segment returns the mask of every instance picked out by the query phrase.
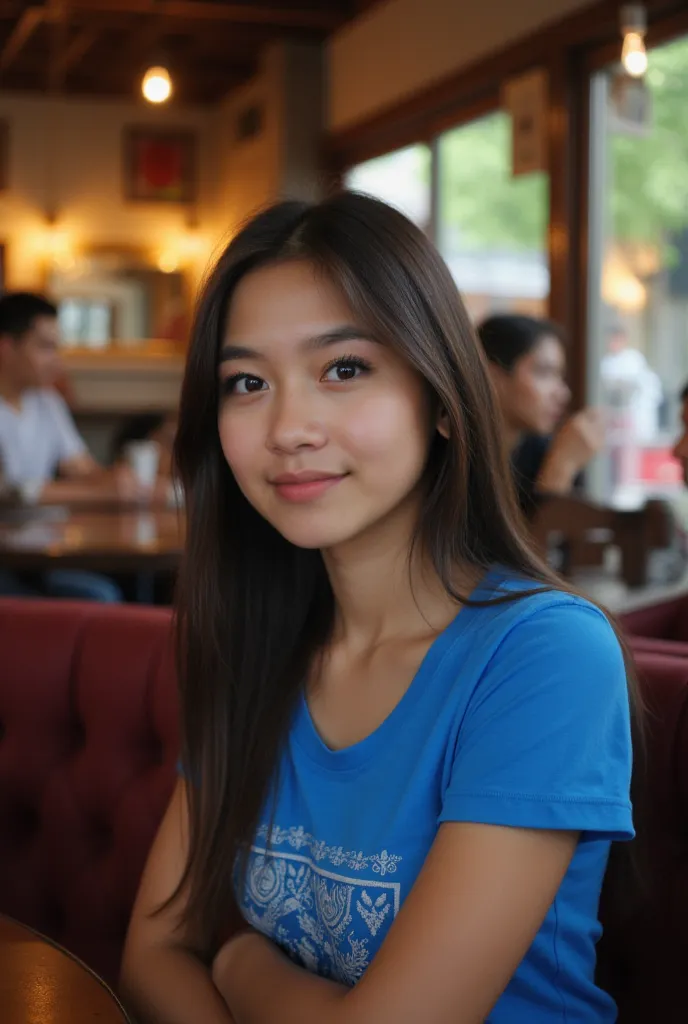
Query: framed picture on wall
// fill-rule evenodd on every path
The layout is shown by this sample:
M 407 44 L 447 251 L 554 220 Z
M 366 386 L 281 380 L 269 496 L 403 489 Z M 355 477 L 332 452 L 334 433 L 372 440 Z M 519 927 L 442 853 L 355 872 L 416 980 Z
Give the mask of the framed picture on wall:
M 192 131 L 143 127 L 131 127 L 125 130 L 123 142 L 124 172 L 124 197 L 129 201 L 148 202 L 190 203 L 195 202 L 197 190 L 197 143 L 195 135 Z
M 8 188 L 8 179 L 9 175 L 8 171 L 9 155 L 9 126 L 7 121 L 0 119 L 0 192 Z

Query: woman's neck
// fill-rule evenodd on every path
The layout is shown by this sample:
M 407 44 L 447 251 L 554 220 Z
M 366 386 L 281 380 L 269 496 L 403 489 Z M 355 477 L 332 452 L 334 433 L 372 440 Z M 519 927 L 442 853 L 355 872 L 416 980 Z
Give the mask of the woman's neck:
M 371 648 L 398 637 L 409 637 L 421 631 L 442 631 L 459 611 L 459 605 L 447 593 L 428 557 L 422 553 L 420 543 L 409 556 L 417 510 L 399 509 L 375 528 L 352 541 L 323 553 L 336 603 L 335 639 L 359 649 Z M 476 581 L 470 573 L 458 573 L 454 584 L 461 590 L 471 589 Z

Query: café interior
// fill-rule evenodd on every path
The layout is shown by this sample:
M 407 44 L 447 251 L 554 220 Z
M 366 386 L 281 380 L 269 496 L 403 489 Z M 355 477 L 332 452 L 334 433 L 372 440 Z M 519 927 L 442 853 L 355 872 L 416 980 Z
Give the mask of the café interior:
M 370 193 L 399 208 L 428 234 L 449 266 L 474 322 L 502 312 L 549 318 L 565 330 L 571 409 L 601 408 L 607 424 L 605 442 L 575 493 L 545 501 L 528 524 L 534 542 L 574 587 L 610 609 L 625 631 L 650 713 L 648 782 L 652 825 L 649 860 L 658 888 L 652 905 L 626 921 L 605 920 L 599 970 L 618 1003 L 620 1024 L 668 1024 L 685 1020 L 684 976 L 688 962 L 688 496 L 684 468 L 674 456 L 688 371 L 688 13 L 685 0 L 654 0 L 630 5 L 604 0 L 503 0 L 253 0 L 38 0 L 0 4 L 0 293 L 39 292 L 57 306 L 62 370 L 57 386 L 92 457 L 106 469 L 122 458 L 143 474 L 154 436 L 156 485 L 144 499 L 109 492 L 46 501 L 30 487 L 0 493 L 0 569 L 28 578 L 56 569 L 100 573 L 116 581 L 123 599 L 116 605 L 27 597 L 0 598 L 0 1018 L 1 1022 L 127 1021 L 115 991 L 123 940 L 143 865 L 173 786 L 179 743 L 170 624 L 176 574 L 184 553 L 184 500 L 168 463 L 196 297 L 213 259 L 251 214 L 282 196 L 314 201 L 343 186 Z M 619 406 L 612 383 L 625 357 L 633 398 Z

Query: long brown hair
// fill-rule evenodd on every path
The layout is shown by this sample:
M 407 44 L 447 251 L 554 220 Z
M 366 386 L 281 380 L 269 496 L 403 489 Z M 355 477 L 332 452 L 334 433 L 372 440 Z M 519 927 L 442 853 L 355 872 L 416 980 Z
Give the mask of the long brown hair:
M 457 566 L 486 569 L 498 563 L 540 585 L 566 589 L 532 547 L 520 517 L 484 356 L 448 268 L 425 235 L 397 211 L 372 198 L 343 192 L 317 205 L 284 201 L 259 214 L 231 241 L 205 285 L 198 307 L 182 391 L 176 457 L 188 510 L 188 542 L 178 588 L 177 612 L 184 770 L 189 781 L 190 849 L 184 882 L 188 895 L 184 920 L 206 954 L 216 948 L 236 911 L 234 866 L 244 859 L 275 777 L 278 758 L 308 666 L 330 637 L 334 611 L 333 596 L 320 552 L 295 548 L 256 512 L 240 491 L 223 456 L 218 435 L 218 359 L 229 303 L 240 280 L 257 267 L 292 259 L 307 260 L 339 287 L 354 312 L 375 338 L 396 349 L 423 378 L 449 422 L 449 440 L 436 433 L 429 452 L 416 542 L 423 545 L 448 593 L 466 603 L 453 587 Z

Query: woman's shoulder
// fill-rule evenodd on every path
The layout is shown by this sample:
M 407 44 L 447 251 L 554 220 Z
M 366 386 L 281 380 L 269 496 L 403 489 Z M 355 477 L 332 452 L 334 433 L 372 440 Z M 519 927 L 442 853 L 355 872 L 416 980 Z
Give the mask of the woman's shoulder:
M 514 716 L 519 708 L 524 715 L 546 713 L 553 723 L 556 709 L 567 715 L 579 706 L 582 717 L 605 713 L 612 705 L 624 718 L 628 710 L 627 674 L 623 652 L 615 631 L 603 610 L 584 597 L 555 586 L 548 587 L 511 572 L 492 573 L 479 595 L 484 605 L 474 606 L 463 650 L 465 663 L 454 662 L 453 670 L 458 680 L 467 665 L 471 666 L 473 682 L 471 703 L 478 706 L 487 705 Z
M 574 650 L 582 643 L 588 650 L 592 646 L 615 652 L 620 652 L 619 641 L 605 611 L 583 596 L 568 590 L 563 586 L 549 585 L 528 578 L 517 572 L 502 568 L 491 571 L 476 595 L 477 600 L 486 602 L 476 620 L 484 629 L 490 621 L 495 641 L 504 641 L 533 634 L 538 638 L 543 648 L 555 644 L 561 649 Z

